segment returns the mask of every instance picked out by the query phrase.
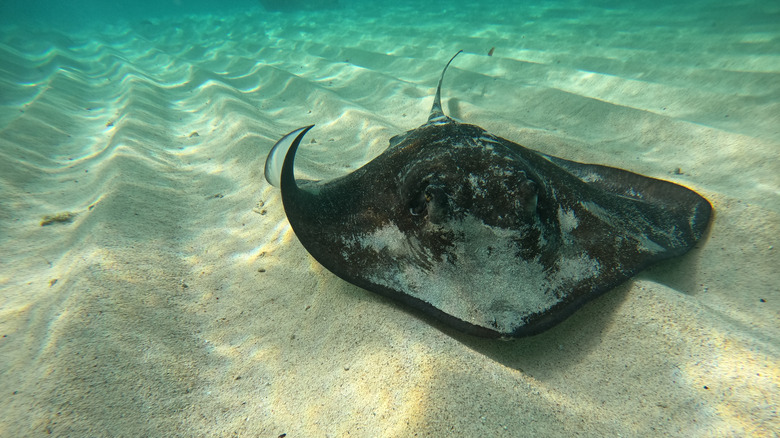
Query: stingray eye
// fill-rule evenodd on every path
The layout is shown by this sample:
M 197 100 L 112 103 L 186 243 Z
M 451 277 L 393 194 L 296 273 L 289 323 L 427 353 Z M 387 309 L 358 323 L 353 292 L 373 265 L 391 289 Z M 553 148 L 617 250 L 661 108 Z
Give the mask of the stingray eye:
M 410 205 L 410 213 L 415 216 L 423 215 L 427 209 L 428 202 L 432 199 L 431 195 L 425 190 L 413 199 Z
M 410 205 L 410 213 L 415 216 L 425 215 L 430 222 L 435 223 L 441 223 L 446 220 L 450 213 L 449 198 L 446 191 L 442 185 L 435 185 L 431 184 L 414 197 Z

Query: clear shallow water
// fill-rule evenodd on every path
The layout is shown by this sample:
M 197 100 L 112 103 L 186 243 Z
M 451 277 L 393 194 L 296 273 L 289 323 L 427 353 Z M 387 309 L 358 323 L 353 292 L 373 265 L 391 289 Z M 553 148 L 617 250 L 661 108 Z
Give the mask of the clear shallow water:
M 58 4 L 4 2 L 0 7 L 0 246 L 0 364 L 3 412 L 15 413 L 0 424 L 0 435 L 20 436 L 48 432 L 63 435 L 171 434 L 339 436 L 349 432 L 366 436 L 456 433 L 465 436 L 502 433 L 610 435 L 639 435 L 654 429 L 669 435 L 768 434 L 777 422 L 777 284 L 778 170 L 780 83 L 779 10 L 768 2 L 659 4 L 548 2 L 507 6 L 448 3 L 443 10 L 400 2 L 384 7 L 365 1 L 335 10 L 269 14 L 253 3 L 225 12 L 207 3 L 83 3 L 68 9 Z M 285 222 L 278 196 L 261 178 L 264 156 L 280 135 L 305 124 L 318 123 L 301 161 L 301 176 L 326 177 L 344 174 L 383 151 L 389 138 L 424 122 L 442 64 L 461 47 L 467 52 L 448 73 L 443 96 L 447 113 L 529 147 L 570 159 L 613 165 L 686 184 L 703 193 L 715 204 L 716 218 L 709 240 L 689 257 L 654 270 L 581 310 L 562 326 L 540 336 L 510 344 L 483 343 L 445 333 L 400 308 L 333 278 L 307 257 Z M 75 213 L 70 222 L 41 226 L 44 215 Z

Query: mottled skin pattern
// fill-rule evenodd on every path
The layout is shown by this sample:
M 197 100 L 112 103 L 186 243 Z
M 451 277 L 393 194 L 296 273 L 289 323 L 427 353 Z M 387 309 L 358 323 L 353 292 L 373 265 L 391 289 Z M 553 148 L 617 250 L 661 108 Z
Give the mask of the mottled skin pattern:
M 694 246 L 707 227 L 712 207 L 705 199 L 685 187 L 610 167 L 577 163 L 544 155 L 488 133 L 476 126 L 458 123 L 442 115 L 438 90 L 429 123 L 391 140 L 391 145 L 383 154 L 351 174 L 328 182 L 295 182 L 292 166 L 297 148 L 309 127 L 300 132 L 286 151 L 281 172 L 282 199 L 289 222 L 302 244 L 323 266 L 346 281 L 409 304 L 469 334 L 491 337 L 518 337 L 536 334 L 562 321 L 583 304 L 619 284 L 655 261 L 683 254 Z M 514 276 L 527 271 L 525 279 Z

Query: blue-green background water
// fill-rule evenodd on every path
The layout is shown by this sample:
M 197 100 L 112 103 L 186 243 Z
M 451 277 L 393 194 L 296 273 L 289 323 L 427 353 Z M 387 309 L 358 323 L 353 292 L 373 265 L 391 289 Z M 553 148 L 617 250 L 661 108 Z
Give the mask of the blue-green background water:
M 732 2 L 713 0 L 702 0 L 682 3 L 673 1 L 661 1 L 649 3 L 644 1 L 622 1 L 600 0 L 596 1 L 544 0 L 529 2 L 499 1 L 487 3 L 464 1 L 451 1 L 444 3 L 402 0 L 389 2 L 385 1 L 337 0 L 335 8 L 344 10 L 357 9 L 365 12 L 367 18 L 380 18 L 385 11 L 399 7 L 409 7 L 424 11 L 441 11 L 440 20 L 447 21 L 447 11 L 470 9 L 496 13 L 497 20 L 516 19 L 514 12 L 528 6 L 543 6 L 562 11 L 589 8 L 620 10 L 637 14 L 645 14 L 671 7 L 668 11 L 669 19 L 674 21 L 674 7 L 682 10 L 699 9 L 702 20 L 710 19 L 731 21 L 733 25 L 777 26 L 777 8 L 769 2 L 752 0 Z M 225 2 L 210 0 L 110 1 L 90 0 L 76 0 L 65 2 L 46 0 L 6 0 L 0 4 L 0 24 L 27 24 L 32 23 L 66 29 L 82 28 L 86 26 L 97 26 L 125 21 L 141 21 L 146 19 L 204 14 L 225 15 L 262 8 L 261 2 L 257 0 L 232 0 Z M 329 9 L 332 5 L 325 0 L 304 2 L 310 7 L 296 9 Z M 273 4 L 284 5 L 293 3 L 268 1 Z M 414 14 L 410 14 L 409 23 L 415 23 Z M 425 26 L 426 22 L 417 20 L 417 26 Z M 481 18 L 478 13 L 474 18 Z
M 118 1 L 80 0 L 63 2 L 44 0 L 21 1 L 17 0 L 7 0 L 0 3 L 0 24 L 36 23 L 66 29 L 72 29 L 118 23 L 124 21 L 140 21 L 152 18 L 172 17 L 203 13 L 226 14 L 259 6 L 259 1 L 243 0 L 234 0 L 223 2 L 204 0 Z

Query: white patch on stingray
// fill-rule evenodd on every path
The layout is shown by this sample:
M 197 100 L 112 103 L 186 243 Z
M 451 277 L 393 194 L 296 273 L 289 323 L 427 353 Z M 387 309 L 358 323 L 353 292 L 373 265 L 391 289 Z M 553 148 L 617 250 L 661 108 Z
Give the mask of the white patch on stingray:
M 475 195 L 480 195 L 478 196 L 486 197 L 486 191 L 483 187 L 483 180 L 478 176 L 470 172 L 468 179 Z
M 637 239 L 637 249 L 640 251 L 656 254 L 664 251 L 665 249 L 664 247 L 651 240 L 650 240 L 648 236 L 644 234 L 642 234 L 635 236 Z
M 462 220 L 454 220 L 443 227 L 467 238 L 456 242 L 451 250 L 452 257 L 436 258 L 430 251 L 419 247 L 420 243 L 412 244 L 378 242 L 384 238 L 403 239 L 403 235 L 392 224 L 358 240 L 375 248 L 387 250 L 392 256 L 392 261 L 369 275 L 370 281 L 414 296 L 453 316 L 475 325 L 505 332 L 510 332 L 525 324 L 528 317 L 545 312 L 560 301 L 560 294 L 582 279 L 598 276 L 600 264 L 583 253 L 558 260 L 552 273 L 536 258 L 527 260 L 518 257 L 518 249 L 515 242 L 522 236 L 522 230 L 511 230 L 485 225 L 481 220 L 468 216 Z
M 553 283 L 560 284 L 571 283 L 575 283 L 584 279 L 597 276 L 600 272 L 601 265 L 597 260 L 590 257 L 584 252 L 572 258 L 562 258 L 558 260 L 557 266 L 560 270 L 554 275 Z
M 592 214 L 597 218 L 603 222 L 609 225 L 614 225 L 612 217 L 609 212 L 600 206 L 595 203 L 591 201 L 587 201 L 583 202 L 580 202 L 580 204 L 584 209 Z
M 369 250 L 385 260 L 387 265 L 398 265 L 402 262 L 417 264 L 421 261 L 426 261 L 432 257 L 430 250 L 424 247 L 418 239 L 409 239 L 395 224 L 390 223 L 369 233 L 350 236 L 342 240 L 345 247 L 351 251 L 342 251 L 342 256 L 345 260 L 354 262 L 352 252 L 356 252 L 358 246 L 361 251 Z
M 486 142 L 500 145 L 501 143 L 494 138 L 496 137 L 488 136 L 482 136 L 479 138 L 482 142 Z
M 603 180 L 603 177 L 597 173 L 591 172 L 588 173 L 583 175 L 579 178 L 584 182 L 588 183 L 597 182 Z
M 407 238 L 398 228 L 395 224 L 390 224 L 380 228 L 376 229 L 373 233 L 360 236 L 356 240 L 362 246 L 372 248 L 376 253 L 386 249 L 392 254 L 397 254 L 403 251 L 406 244 Z
M 643 199 L 643 194 L 640 192 L 635 191 L 632 186 L 627 192 L 628 195 L 635 198 L 639 199 Z
M 573 210 L 565 210 L 559 206 L 558 211 L 558 219 L 560 226 L 561 230 L 565 233 L 570 233 L 577 228 L 579 222 Z

